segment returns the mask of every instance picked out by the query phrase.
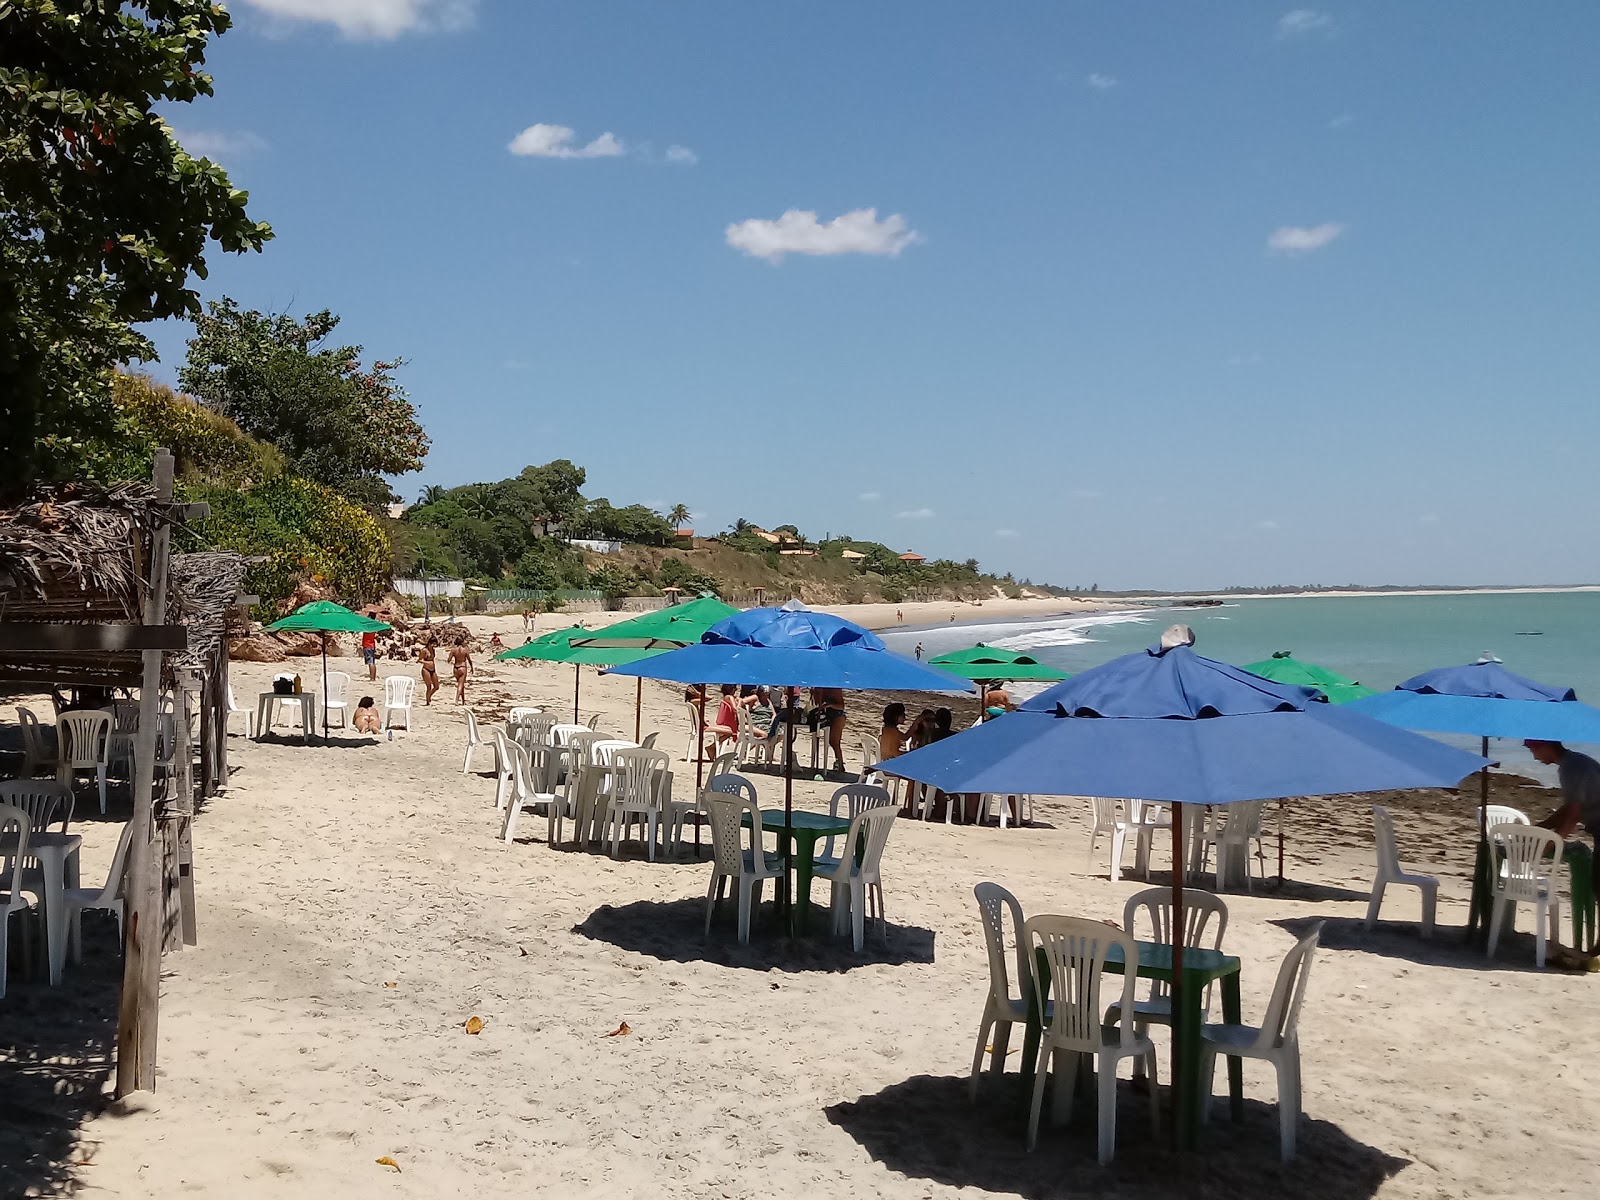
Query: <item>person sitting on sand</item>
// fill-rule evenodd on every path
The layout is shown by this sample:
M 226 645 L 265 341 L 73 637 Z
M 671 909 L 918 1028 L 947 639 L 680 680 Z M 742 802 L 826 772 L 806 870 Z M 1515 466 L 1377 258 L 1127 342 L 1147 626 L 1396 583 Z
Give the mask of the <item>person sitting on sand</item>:
M 453 668 L 458 704 L 464 704 L 466 700 L 466 685 L 467 679 L 473 668 L 469 647 L 464 644 L 457 644 L 450 649 L 448 656 Z
M 490 651 L 497 653 L 504 649 L 504 644 L 498 632 L 492 634 L 490 642 Z
M 985 719 L 1001 715 L 1014 710 L 1015 706 L 1001 680 L 989 682 L 985 689 L 983 699 Z
M 431 706 L 432 699 L 441 686 L 437 673 L 436 652 L 436 643 L 430 638 L 419 644 L 417 650 L 425 692 L 425 705 Z
M 380 732 L 380 723 L 378 711 L 373 696 L 364 696 L 359 701 L 353 713 L 353 725 L 357 732 L 362 733 L 376 734 Z
M 1574 855 L 1589 857 L 1592 872 L 1594 853 L 1591 848 L 1571 841 L 1581 823 L 1590 837 L 1600 844 L 1600 763 L 1590 756 L 1566 748 L 1560 741 L 1526 740 L 1524 744 L 1537 762 L 1558 767 L 1558 779 L 1563 798 L 1562 806 L 1536 825 L 1554 832 L 1567 843 L 1563 857 L 1570 862 Z M 1586 951 L 1591 956 L 1600 952 L 1600 937 Z

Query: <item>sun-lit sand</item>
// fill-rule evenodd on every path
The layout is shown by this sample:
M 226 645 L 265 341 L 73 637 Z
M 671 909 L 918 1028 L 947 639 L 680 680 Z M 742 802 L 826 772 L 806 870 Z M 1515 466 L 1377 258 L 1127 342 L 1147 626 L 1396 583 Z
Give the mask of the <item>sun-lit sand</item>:
M 1013 1074 L 969 1107 L 964 1086 L 988 975 L 971 887 L 990 878 L 1014 890 L 1027 910 L 1115 919 L 1143 880 L 1108 881 L 1105 844 L 1089 864 L 1084 800 L 1040 800 L 1037 827 L 1007 830 L 898 823 L 884 861 L 890 936 L 858 956 L 820 929 L 798 942 L 779 937 L 765 903 L 751 945 L 737 946 L 729 910 L 702 941 L 705 862 L 645 862 L 634 846 L 620 860 L 546 845 L 542 818 L 526 818 L 517 844 L 501 844 L 488 774 L 461 774 L 464 720 L 447 687 L 394 741 L 346 737 L 325 746 L 231 738 L 233 783 L 194 823 L 200 944 L 167 959 L 161 1020 L 161 1079 L 154 1112 L 87 1120 L 60 1173 L 101 1195 L 750 1197 L 1023 1195 L 1407 1197 L 1530 1196 L 1591 1190 L 1600 1166 L 1592 1032 L 1600 1021 L 1600 978 L 1533 971 L 1531 937 L 1512 937 L 1493 966 L 1462 944 L 1469 803 L 1436 796 L 1400 814 L 1403 858 L 1444 878 L 1438 938 L 1417 940 L 1415 892 L 1393 892 L 1379 932 L 1361 931 L 1372 864 L 1365 801 L 1310 801 L 1289 809 L 1288 894 L 1229 895 L 1228 949 L 1242 957 L 1246 1019 L 1260 1017 L 1281 955 L 1314 920 L 1328 920 L 1302 1024 L 1306 1115 L 1297 1163 L 1277 1164 L 1274 1083 L 1264 1067 L 1246 1067 L 1247 1120 L 1232 1127 L 1221 1110 L 1200 1152 L 1176 1161 L 1150 1137 L 1143 1100 L 1123 1084 L 1116 1165 L 1097 1168 L 1090 1110 L 1025 1154 Z M 570 706 L 570 667 L 480 663 L 469 698 L 484 719 L 520 700 Z M 632 732 L 634 682 L 583 672 L 583 712 L 600 711 L 602 729 Z M 647 682 L 645 725 L 678 760 L 686 730 L 674 689 Z M 113 826 L 89 822 L 84 875 L 103 871 Z M 262 689 L 273 667 L 236 664 L 240 700 Z M 797 804 L 822 808 L 835 783 L 798 782 Z M 782 803 L 779 780 L 756 773 L 764 804 Z M 1526 807 L 1542 815 L 1549 796 L 1530 791 Z M 680 789 L 692 783 L 692 764 L 675 763 Z M 515 645 L 520 620 L 493 623 Z

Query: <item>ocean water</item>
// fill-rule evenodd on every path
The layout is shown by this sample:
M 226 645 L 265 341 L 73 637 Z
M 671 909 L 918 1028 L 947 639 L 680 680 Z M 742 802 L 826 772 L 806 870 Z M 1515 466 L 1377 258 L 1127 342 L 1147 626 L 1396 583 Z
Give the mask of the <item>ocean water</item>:
M 1600 705 L 1600 592 L 1441 595 L 1405 595 L 1243 599 L 1217 607 L 1190 609 L 1149 609 L 1008 621 L 977 621 L 887 632 L 883 636 L 891 648 L 910 654 L 919 640 L 927 657 L 979 642 L 1027 651 L 1041 661 L 1073 674 L 1154 643 L 1168 625 L 1181 622 L 1194 628 L 1198 652 L 1239 666 L 1264 659 L 1279 649 L 1338 671 L 1380 691 L 1426 669 L 1472 662 L 1487 652 L 1500 658 L 1508 669 L 1533 679 L 1574 687 L 1580 699 Z M 1550 781 L 1550 773 L 1534 764 L 1519 744 L 1495 742 L 1490 750 L 1507 768 Z M 1475 750 L 1474 739 L 1447 739 Z M 1020 685 L 1011 690 L 1016 697 L 1034 691 Z

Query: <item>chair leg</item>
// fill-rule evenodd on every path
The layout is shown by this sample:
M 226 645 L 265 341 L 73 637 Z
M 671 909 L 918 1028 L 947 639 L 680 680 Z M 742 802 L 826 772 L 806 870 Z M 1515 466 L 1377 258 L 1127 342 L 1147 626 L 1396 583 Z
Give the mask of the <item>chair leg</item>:
M 1113 882 L 1120 881 L 1122 860 L 1125 850 L 1125 843 L 1126 833 L 1125 828 L 1119 827 L 1111 833 L 1111 858 L 1109 878 Z
M 1215 1071 L 1217 1055 L 1215 1049 L 1210 1045 L 1202 1044 L 1200 1064 L 1200 1080 L 1203 1085 L 1201 1096 L 1199 1117 L 1202 1123 L 1209 1123 L 1213 1106 L 1215 1086 Z
M 853 949 L 857 953 L 862 952 L 864 945 L 865 914 L 866 904 L 866 887 L 858 880 L 852 881 L 849 891 L 849 900 L 851 912 Z
M 1036 1148 L 1043 1096 L 1048 1074 L 1045 1068 L 1051 1060 L 1051 1052 L 1046 1044 L 1040 1043 L 1033 1066 L 1034 1072 L 1034 1082 L 1026 1140 L 1026 1148 L 1030 1152 Z
M 754 901 L 753 896 L 759 890 L 759 879 L 747 876 L 741 876 L 739 882 L 738 937 L 739 944 L 748 944 L 749 940 L 752 908 L 759 901 Z
M 991 1054 L 990 1073 L 996 1080 L 1003 1076 L 1012 1026 L 1012 1021 L 997 1018 L 991 1038 L 993 1049 Z
M 1430 939 L 1434 931 L 1435 924 L 1437 897 L 1437 886 L 1421 888 L 1422 908 L 1422 918 L 1420 928 L 1420 936 L 1424 939 Z
M 1052 1099 L 1052 1123 L 1057 1127 L 1067 1125 L 1071 1119 L 1078 1079 L 1083 1066 L 1082 1058 L 1078 1052 L 1056 1049 L 1051 1056 L 1054 1080 Z
M 1153 1138 L 1160 1139 L 1160 1106 L 1157 1070 L 1158 1057 L 1154 1046 L 1136 1061 L 1144 1063 L 1148 1074 L 1148 1093 L 1152 1134 Z
M 703 937 L 708 941 L 716 901 L 720 896 L 722 876 L 714 873 L 707 890 L 706 902 L 705 923 Z
M 1098 1115 L 1098 1160 L 1101 1165 L 1107 1165 L 1113 1161 L 1115 1140 L 1117 1079 L 1116 1058 L 1103 1054 L 1097 1056 L 1099 1110 Z
M 1296 1141 L 1301 1095 L 1299 1064 L 1297 1047 L 1285 1047 L 1282 1056 L 1278 1061 L 1278 1077 L 1280 1120 L 1280 1154 L 1282 1161 L 1289 1162 L 1294 1158 L 1296 1151 Z
M 1511 909 L 1510 929 L 1514 932 L 1515 926 L 1515 904 L 1502 895 L 1495 898 L 1490 924 L 1487 947 L 1487 957 L 1494 958 L 1503 920 L 1507 907 Z
M 514 797 L 510 801 L 506 810 L 502 833 L 502 840 L 507 843 L 512 842 L 517 819 L 520 813 L 522 803 L 520 797 Z
M 97 775 L 100 809 L 102 816 L 107 813 L 107 768 L 101 764 L 97 769 Z
M 1535 906 L 1536 968 L 1540 970 L 1544 969 L 1546 964 L 1547 932 L 1549 925 L 1548 918 L 1553 906 L 1542 902 L 1537 902 Z
M 1378 918 L 1386 888 L 1386 880 L 1381 877 L 1375 879 L 1372 889 L 1365 920 L 1365 928 L 1368 932 L 1373 928 Z
M 993 996 L 986 1001 L 975 1046 L 969 1085 L 969 1101 L 976 1102 L 978 1095 L 980 1075 L 984 1053 L 988 1047 L 990 1038 L 996 1028 Z

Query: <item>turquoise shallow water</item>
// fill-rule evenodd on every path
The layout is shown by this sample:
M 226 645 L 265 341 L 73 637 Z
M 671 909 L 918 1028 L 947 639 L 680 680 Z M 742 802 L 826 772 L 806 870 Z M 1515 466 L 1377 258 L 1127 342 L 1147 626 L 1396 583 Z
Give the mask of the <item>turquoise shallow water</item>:
M 1327 666 L 1381 691 L 1422 670 L 1471 662 L 1486 652 L 1500 657 L 1508 669 L 1536 680 L 1574 687 L 1580 699 L 1600 705 L 1600 592 L 1245 599 L 1214 608 L 1142 610 L 1086 616 L 1039 618 L 1013 622 L 974 622 L 883 634 L 892 648 L 909 653 L 920 640 L 927 657 L 979 641 L 1028 651 L 1041 661 L 1074 673 L 1152 644 L 1167 625 L 1181 621 L 1195 629 L 1197 650 L 1208 656 L 1241 665 L 1270 657 L 1275 650 L 1291 650 L 1297 658 Z M 1544 777 L 1519 746 L 1496 744 L 1491 749 L 1508 767 Z

